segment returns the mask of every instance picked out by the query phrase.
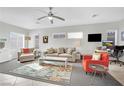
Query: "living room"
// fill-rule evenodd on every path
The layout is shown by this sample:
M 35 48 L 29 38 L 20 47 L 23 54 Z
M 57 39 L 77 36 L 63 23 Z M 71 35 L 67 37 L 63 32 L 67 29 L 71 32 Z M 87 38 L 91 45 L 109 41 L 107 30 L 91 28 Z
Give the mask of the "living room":
M 124 69 L 123 62 L 113 62 L 110 64 L 111 60 L 107 59 L 107 63 L 101 65 L 107 67 L 107 71 L 102 67 L 104 73 L 99 73 L 95 72 L 94 68 L 90 73 L 85 69 L 84 62 L 85 55 L 91 56 L 97 51 L 107 52 L 109 54 L 107 50 L 103 44 L 103 41 L 107 43 L 112 39 L 113 45 L 123 46 L 124 42 L 123 37 L 124 14 L 123 12 L 124 8 L 104 8 L 82 7 L 78 8 L 74 7 L 69 8 L 63 7 L 42 7 L 32 8 L 28 7 L 28 8 L 15 7 L 9 8 L 5 7 L 0 9 L 0 15 L 1 13 L 0 22 L 0 54 L 0 70 L 1 74 L 0 85 L 13 86 L 13 85 L 18 86 L 23 86 L 21 85 L 30 86 L 34 85 L 36 86 L 40 85 L 65 86 L 108 86 L 122 86 L 124 83 L 123 78 L 124 74 L 123 73 Z M 44 11 L 48 13 L 53 13 L 58 14 L 61 18 L 52 18 L 53 22 L 48 19 L 50 18 L 40 19 L 39 18 L 43 17 L 47 14 L 42 12 Z M 122 61 L 124 60 L 122 52 L 120 59 Z M 89 39 L 91 35 L 95 35 L 96 37 Z M 56 53 L 58 55 L 51 56 L 52 53 Z M 113 59 L 118 61 L 114 55 Z M 29 51 L 33 54 L 28 55 Z M 49 52 L 48 55 L 44 53 Z M 105 13 L 101 13 L 102 10 Z M 91 40 L 95 38 L 95 41 Z M 107 75 L 101 75 L 105 73 Z M 113 34 L 110 35 L 110 33 L 115 33 Z M 101 64 L 100 62 L 96 64 Z M 96 66 L 94 65 L 90 67 Z

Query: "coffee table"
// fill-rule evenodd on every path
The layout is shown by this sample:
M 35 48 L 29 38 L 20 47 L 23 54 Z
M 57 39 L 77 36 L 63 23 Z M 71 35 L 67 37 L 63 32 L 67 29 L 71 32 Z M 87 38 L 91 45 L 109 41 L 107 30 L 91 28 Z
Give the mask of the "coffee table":
M 51 61 L 64 61 L 64 65 L 65 69 L 67 67 L 68 59 L 69 58 L 60 57 L 41 57 L 38 59 L 39 63 L 40 64 L 44 63 L 49 64 L 55 64 Z M 58 63 L 58 65 L 59 65 L 59 64 Z
M 102 76 L 102 80 L 104 78 L 104 74 L 107 73 L 108 69 L 109 68 L 99 64 L 90 64 L 90 66 L 94 71 L 93 70 L 94 78 L 95 81 L 95 77 L 97 73 L 98 70 L 99 74 L 100 72 Z M 91 85 L 93 85 L 92 79 L 91 81 L 92 82 Z

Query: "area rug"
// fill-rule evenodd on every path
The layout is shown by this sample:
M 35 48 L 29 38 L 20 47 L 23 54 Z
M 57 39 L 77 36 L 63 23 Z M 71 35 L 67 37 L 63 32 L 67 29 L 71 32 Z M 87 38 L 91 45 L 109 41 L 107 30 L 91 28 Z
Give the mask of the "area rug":
M 29 64 L 15 69 L 9 72 L 11 72 L 16 74 L 23 75 L 33 77 L 37 79 L 43 79 L 53 81 L 59 82 L 63 82 L 69 84 L 70 84 L 71 73 L 72 71 L 72 66 L 70 65 L 69 64 L 65 70 L 64 66 L 49 65 L 47 64 L 40 65 L 37 63 L 31 63 L 33 64 Z

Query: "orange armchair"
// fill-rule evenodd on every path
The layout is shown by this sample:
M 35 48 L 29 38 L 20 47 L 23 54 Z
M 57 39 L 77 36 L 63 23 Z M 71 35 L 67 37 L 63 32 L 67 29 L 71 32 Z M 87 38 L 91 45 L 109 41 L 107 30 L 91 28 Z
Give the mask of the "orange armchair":
M 86 73 L 89 72 L 93 72 L 94 71 L 91 67 L 90 69 L 90 64 L 98 64 L 103 65 L 107 67 L 109 66 L 109 57 L 108 53 L 101 53 L 101 59 L 99 60 L 92 60 L 92 55 L 84 55 L 83 57 L 82 64 L 83 68 Z

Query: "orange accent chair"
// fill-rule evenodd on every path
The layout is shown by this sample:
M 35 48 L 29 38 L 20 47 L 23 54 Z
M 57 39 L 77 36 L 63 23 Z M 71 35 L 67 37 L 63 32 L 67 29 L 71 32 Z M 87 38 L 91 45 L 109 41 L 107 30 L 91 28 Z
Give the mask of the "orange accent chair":
M 109 57 L 108 53 L 101 53 L 101 59 L 99 60 L 92 60 L 92 55 L 84 55 L 83 57 L 82 64 L 83 68 L 86 73 L 89 72 L 94 72 L 94 71 L 90 66 L 90 64 L 97 64 L 102 65 L 106 67 L 110 66 L 109 65 Z

